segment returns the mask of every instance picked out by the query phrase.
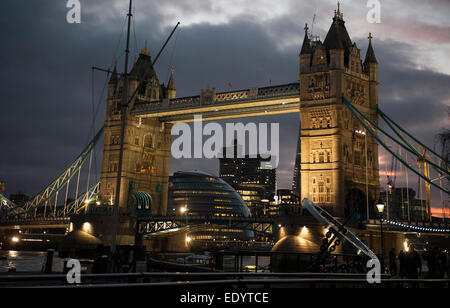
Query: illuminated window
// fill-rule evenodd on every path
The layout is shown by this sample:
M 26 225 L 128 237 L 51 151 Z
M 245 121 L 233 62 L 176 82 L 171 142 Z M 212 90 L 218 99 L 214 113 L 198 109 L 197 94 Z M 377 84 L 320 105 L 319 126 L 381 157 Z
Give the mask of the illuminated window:
M 112 135 L 111 138 L 111 143 L 112 145 L 116 145 L 120 144 L 120 136 L 118 135 Z

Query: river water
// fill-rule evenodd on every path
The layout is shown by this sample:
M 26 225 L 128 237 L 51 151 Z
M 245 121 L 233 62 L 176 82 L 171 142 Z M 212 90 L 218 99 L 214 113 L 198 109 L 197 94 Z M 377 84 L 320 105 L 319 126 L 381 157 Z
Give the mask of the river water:
M 15 268 L 17 272 L 41 272 L 45 263 L 46 257 L 47 252 L 32 251 L 28 251 L 0 250 L 0 272 L 7 272 L 11 268 Z M 57 253 L 56 251 L 53 260 L 53 264 L 52 268 L 53 272 L 62 272 L 63 266 L 63 260 L 57 257 Z
M 42 272 L 45 263 L 47 252 L 31 251 L 0 250 L 0 273 L 4 272 L 8 272 L 8 269 L 15 268 L 16 272 Z M 58 258 L 57 252 L 54 254 L 52 270 L 55 273 L 63 271 L 63 259 Z M 234 258 L 228 256 L 224 258 L 224 271 L 234 271 Z M 270 257 L 263 256 L 258 258 L 258 269 L 262 267 L 266 269 L 269 267 Z M 255 256 L 245 256 L 243 259 L 243 267 L 248 266 L 255 266 Z

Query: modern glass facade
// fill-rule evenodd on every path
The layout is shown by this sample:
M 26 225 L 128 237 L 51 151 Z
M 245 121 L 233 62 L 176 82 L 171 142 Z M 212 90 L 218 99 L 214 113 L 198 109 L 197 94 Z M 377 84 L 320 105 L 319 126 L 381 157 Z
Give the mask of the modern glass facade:
M 168 215 L 209 216 L 234 217 L 238 216 L 245 217 L 250 217 L 250 212 L 247 206 L 238 193 L 227 183 L 223 180 L 210 174 L 199 172 L 175 172 L 171 178 L 169 184 Z
M 224 147 L 222 150 L 222 158 L 219 158 L 219 174 L 221 178 L 235 189 L 240 190 L 242 186 L 252 185 L 256 185 L 264 187 L 264 195 L 260 196 L 263 198 L 275 192 L 276 172 L 276 168 L 270 168 L 266 169 L 261 167 L 262 164 L 270 165 L 270 158 L 266 158 L 264 159 L 259 155 L 253 158 L 248 155 L 244 155 L 241 145 L 235 140 L 233 145 L 229 147 Z M 228 152 L 233 153 L 231 159 L 226 156 Z
M 220 178 L 206 173 L 194 171 L 196 172 L 175 172 L 169 182 L 168 215 L 179 216 L 186 216 L 187 223 L 190 216 L 229 217 L 250 217 L 250 212 L 247 206 L 241 197 L 230 185 Z M 226 246 L 231 242 L 243 240 L 248 240 L 254 237 L 254 232 L 233 227 L 232 220 L 229 224 L 209 223 L 188 232 L 186 236 L 190 240 L 189 245 L 198 247 L 221 246 Z

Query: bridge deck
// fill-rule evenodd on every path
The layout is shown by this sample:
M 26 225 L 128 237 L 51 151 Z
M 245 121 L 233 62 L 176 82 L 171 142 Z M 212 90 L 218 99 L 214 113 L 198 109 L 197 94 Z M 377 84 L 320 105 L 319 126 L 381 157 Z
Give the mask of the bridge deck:
M 212 120 L 253 116 L 268 115 L 299 112 L 299 83 L 292 83 L 288 84 L 260 88 L 256 88 L 220 93 L 216 93 L 208 90 L 197 96 L 176 98 L 171 100 L 166 100 L 150 102 L 137 102 L 134 107 L 132 114 L 144 117 L 157 117 L 163 122 L 193 122 L 193 114 L 201 114 L 204 120 Z

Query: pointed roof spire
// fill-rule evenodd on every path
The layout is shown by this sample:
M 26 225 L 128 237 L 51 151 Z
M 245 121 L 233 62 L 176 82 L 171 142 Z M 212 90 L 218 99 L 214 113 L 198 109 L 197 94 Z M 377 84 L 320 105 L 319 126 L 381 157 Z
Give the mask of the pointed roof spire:
M 173 75 L 174 71 L 174 67 L 172 66 L 170 69 L 170 78 L 168 84 L 168 90 L 174 90 L 175 88 L 174 78 Z
M 141 49 L 141 54 L 148 56 L 150 56 L 150 52 L 147 46 L 147 40 L 145 40 L 145 45 L 143 49 Z
M 335 14 L 333 19 L 336 19 L 343 20 L 343 13 L 341 13 L 340 8 L 340 4 L 338 0 L 337 6 L 337 10 L 334 11 Z
M 335 49 L 342 49 L 346 50 L 352 46 L 352 42 L 348 33 L 345 26 L 345 22 L 343 19 L 343 15 L 340 10 L 340 4 L 338 1 L 338 9 L 334 11 L 335 13 L 333 18 L 333 22 L 327 34 L 323 43 L 328 50 Z
M 372 36 L 370 32 L 368 37 L 369 43 L 365 58 L 364 63 L 378 63 L 375 56 L 375 53 L 372 46 Z
M 118 79 L 117 74 L 117 58 L 114 62 L 114 68 L 109 81 L 110 84 L 114 84 L 117 83 Z
M 308 28 L 309 30 L 307 23 L 305 23 L 305 28 L 304 26 L 305 34 L 304 39 L 301 50 L 300 54 L 308 54 L 312 53 L 312 51 L 309 38 L 308 35 Z

